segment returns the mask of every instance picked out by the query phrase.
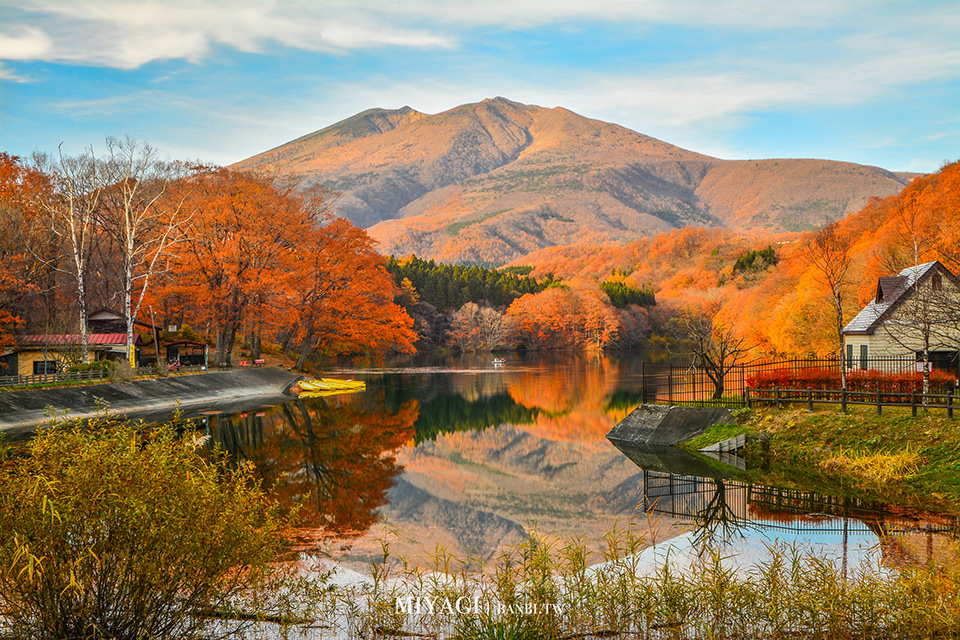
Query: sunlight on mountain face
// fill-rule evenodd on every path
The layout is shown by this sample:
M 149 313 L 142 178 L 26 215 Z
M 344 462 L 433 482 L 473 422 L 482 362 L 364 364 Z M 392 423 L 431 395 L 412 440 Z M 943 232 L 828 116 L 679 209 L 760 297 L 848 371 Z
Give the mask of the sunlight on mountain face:
M 620 126 L 587 118 L 560 107 L 551 109 L 494 98 L 429 116 L 410 109 L 370 110 L 236 164 L 293 178 L 304 185 L 322 184 L 340 194 L 336 205 L 340 214 L 368 230 L 385 253 L 408 254 L 450 262 L 510 262 L 538 249 L 590 242 L 622 242 L 686 226 L 723 226 L 739 230 L 800 231 L 859 209 L 872 197 L 894 194 L 907 184 L 908 178 L 874 167 L 822 160 L 793 159 L 728 161 L 689 151 Z

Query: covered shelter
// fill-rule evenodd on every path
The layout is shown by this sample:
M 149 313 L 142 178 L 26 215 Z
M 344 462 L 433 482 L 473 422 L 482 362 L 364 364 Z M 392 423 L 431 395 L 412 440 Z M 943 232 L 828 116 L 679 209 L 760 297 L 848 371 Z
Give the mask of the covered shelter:
M 179 362 L 181 366 L 202 366 L 206 364 L 207 352 L 207 345 L 201 342 L 186 340 L 175 341 L 165 344 L 166 354 L 166 361 L 169 363 Z

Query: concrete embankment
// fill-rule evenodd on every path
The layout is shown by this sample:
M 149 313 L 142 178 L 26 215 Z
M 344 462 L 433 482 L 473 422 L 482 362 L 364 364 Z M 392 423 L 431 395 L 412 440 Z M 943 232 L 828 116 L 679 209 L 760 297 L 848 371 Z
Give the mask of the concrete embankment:
M 612 441 L 626 442 L 633 445 L 654 446 L 664 446 L 675 445 L 701 434 L 709 427 L 718 422 L 730 422 L 733 416 L 728 408 L 709 408 L 654 405 L 640 405 L 623 420 L 613 427 L 606 437 Z
M 87 417 L 101 412 L 105 404 L 111 413 L 125 414 L 145 412 L 169 407 L 194 405 L 202 403 L 217 404 L 245 398 L 278 397 L 295 381 L 303 377 L 275 368 L 249 369 L 173 376 L 127 382 L 58 388 L 20 390 L 0 393 L 0 431 L 17 430 L 49 421 L 51 411 L 60 416 L 66 413 L 72 417 Z

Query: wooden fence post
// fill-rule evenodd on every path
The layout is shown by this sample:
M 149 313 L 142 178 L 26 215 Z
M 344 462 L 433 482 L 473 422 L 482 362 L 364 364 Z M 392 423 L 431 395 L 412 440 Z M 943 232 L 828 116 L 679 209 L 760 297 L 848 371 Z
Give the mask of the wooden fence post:
M 808 403 L 808 407 L 810 411 L 813 411 L 813 392 L 811 387 L 807 388 Z
M 878 416 L 881 416 L 882 414 L 881 391 L 879 385 L 876 391 L 876 412 Z
M 780 395 L 780 390 L 778 385 L 775 385 L 774 389 L 775 393 L 775 397 L 776 407 L 778 410 L 781 408 Z
M 911 408 L 912 416 L 915 417 L 917 416 L 916 393 L 915 391 L 911 391 Z
M 947 397 L 947 410 L 948 418 L 952 420 L 953 418 L 953 395 L 952 391 Z
M 748 409 L 752 408 L 749 388 L 745 388 L 745 396 L 746 406 Z

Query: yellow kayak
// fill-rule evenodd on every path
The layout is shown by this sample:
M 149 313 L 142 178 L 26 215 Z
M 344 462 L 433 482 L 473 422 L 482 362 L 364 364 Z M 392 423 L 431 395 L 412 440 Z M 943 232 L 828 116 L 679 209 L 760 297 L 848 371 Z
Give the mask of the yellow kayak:
M 302 380 L 298 384 L 302 392 L 336 391 L 357 391 L 365 389 L 365 382 L 330 378 L 321 378 L 318 380 Z
M 359 388 L 355 389 L 326 390 L 322 391 L 302 391 L 298 394 L 298 398 L 307 398 L 326 397 L 336 395 L 356 393 L 363 391 L 365 389 Z

